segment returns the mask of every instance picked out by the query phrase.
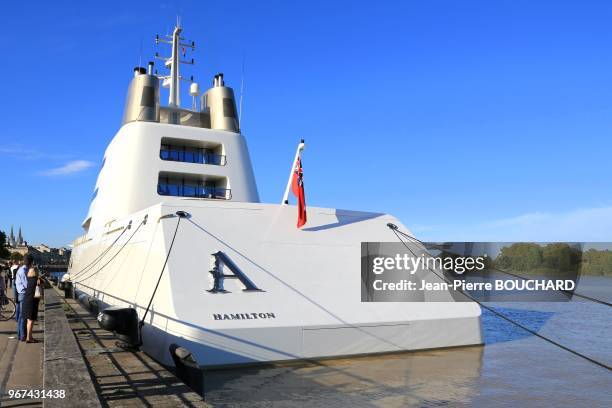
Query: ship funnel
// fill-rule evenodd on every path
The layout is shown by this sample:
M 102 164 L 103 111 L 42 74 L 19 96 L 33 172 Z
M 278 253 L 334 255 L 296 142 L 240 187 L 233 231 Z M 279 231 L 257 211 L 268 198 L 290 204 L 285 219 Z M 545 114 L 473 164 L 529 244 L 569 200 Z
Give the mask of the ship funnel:
M 151 61 L 148 66 L 148 70 L 142 67 L 138 67 L 134 68 L 134 76 L 129 86 L 123 118 L 123 124 L 135 121 L 143 121 L 160 122 L 160 102 L 159 79 L 153 73 L 153 64 Z
M 138 77 L 137 76 L 142 74 L 146 74 L 146 72 L 145 68 L 141 67 L 135 67 L 133 71 L 134 71 L 134 77 Z
M 224 86 L 223 73 L 216 74 L 213 80 L 213 87 L 220 87 Z
M 214 76 L 212 87 L 207 92 L 202 95 L 201 106 L 203 111 L 209 113 L 211 129 L 224 130 L 234 132 L 239 132 L 239 125 L 236 111 L 236 107 L 234 93 L 230 87 L 226 87 L 224 83 L 223 74 L 220 73 Z

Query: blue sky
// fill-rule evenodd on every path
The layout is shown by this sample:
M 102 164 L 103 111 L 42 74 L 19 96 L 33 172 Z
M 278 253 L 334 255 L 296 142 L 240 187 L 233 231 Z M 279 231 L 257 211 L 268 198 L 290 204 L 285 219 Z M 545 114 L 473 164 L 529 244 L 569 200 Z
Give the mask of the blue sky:
M 301 137 L 308 143 L 303 161 L 308 205 L 390 212 L 425 240 L 549 240 L 610 241 L 612 237 L 612 3 L 604 1 L 431 1 L 357 1 L 131 2 L 5 2 L 0 18 L 3 34 L 0 50 L 4 60 L 0 113 L 0 167 L 2 194 L 0 205 L 0 230 L 21 225 L 29 242 L 65 245 L 81 233 L 79 225 L 86 213 L 103 152 L 120 125 L 127 83 L 141 56 L 144 65 L 155 51 L 154 36 L 170 30 L 178 13 L 182 16 L 185 36 L 196 41 L 196 67 L 186 69 L 206 88 L 215 72 L 225 72 L 226 83 L 239 91 L 243 58 L 245 62 L 243 130 L 247 136 L 262 202 L 280 202 L 294 149 Z

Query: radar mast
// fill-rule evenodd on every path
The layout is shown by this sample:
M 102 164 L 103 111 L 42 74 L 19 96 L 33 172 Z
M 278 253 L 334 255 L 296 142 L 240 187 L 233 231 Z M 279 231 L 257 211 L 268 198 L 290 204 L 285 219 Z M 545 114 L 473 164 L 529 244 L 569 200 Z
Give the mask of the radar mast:
M 179 68 L 180 64 L 185 64 L 194 65 L 194 58 L 190 61 L 180 60 L 180 48 L 183 48 L 183 56 L 186 48 L 195 49 L 195 44 L 193 41 L 185 43 L 180 42 L 186 39 L 180 36 L 182 28 L 178 19 L 174 28 L 172 36 L 164 36 L 168 40 L 160 38 L 158 34 L 155 39 L 156 44 L 163 43 L 171 45 L 171 57 L 161 57 L 158 53 L 154 54 L 156 58 L 164 61 L 164 66 L 170 69 L 170 75 L 157 77 L 163 80 L 162 87 L 169 87 L 169 93 L 168 106 L 171 108 L 180 108 L 180 81 L 184 78 L 180 75 Z M 178 123 L 178 115 L 170 115 L 174 118 L 170 120 L 174 123 Z M 188 80 L 193 82 L 193 76 Z

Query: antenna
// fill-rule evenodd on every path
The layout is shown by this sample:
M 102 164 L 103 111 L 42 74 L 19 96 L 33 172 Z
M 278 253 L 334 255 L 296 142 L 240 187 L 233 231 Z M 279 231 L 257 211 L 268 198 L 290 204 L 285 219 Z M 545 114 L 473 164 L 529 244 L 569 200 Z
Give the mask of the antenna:
M 245 62 L 245 56 L 243 55 L 242 67 L 241 78 L 240 97 L 239 106 L 239 117 L 238 124 L 241 129 L 242 127 L 242 118 L 241 120 L 242 114 L 243 104 L 244 86 L 244 82 Z
M 142 65 L 142 59 L 143 43 L 143 39 L 141 36 L 140 42 L 139 59 L 138 67 L 141 67 Z

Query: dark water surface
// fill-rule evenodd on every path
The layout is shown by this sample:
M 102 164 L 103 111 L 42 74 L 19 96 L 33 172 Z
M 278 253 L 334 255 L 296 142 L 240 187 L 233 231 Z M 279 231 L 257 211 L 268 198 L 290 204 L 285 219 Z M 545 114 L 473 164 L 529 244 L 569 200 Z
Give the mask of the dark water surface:
M 513 407 L 536 406 L 559 407 L 612 407 L 612 373 L 524 331 L 485 310 L 482 319 L 485 345 L 460 348 L 328 361 L 312 365 L 207 372 L 205 382 L 206 400 L 215 406 L 278 407 L 465 407 Z M 587 301 L 575 300 L 565 303 L 488 303 L 502 313 L 545 336 L 608 365 L 612 365 L 612 307 Z M 611 278 L 582 278 L 577 292 L 612 302 Z

